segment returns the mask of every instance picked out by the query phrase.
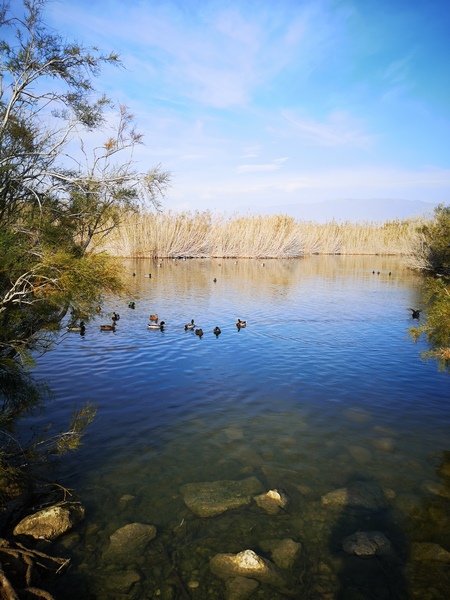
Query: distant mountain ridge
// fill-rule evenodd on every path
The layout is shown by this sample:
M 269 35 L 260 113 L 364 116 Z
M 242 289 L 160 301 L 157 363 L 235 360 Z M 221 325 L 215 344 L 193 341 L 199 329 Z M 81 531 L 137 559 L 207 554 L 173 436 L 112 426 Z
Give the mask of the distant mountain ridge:
M 338 221 L 361 222 L 383 222 L 396 219 L 403 220 L 409 218 L 421 216 L 432 217 L 435 206 L 439 203 L 434 203 L 414 200 L 390 199 L 346 199 L 313 203 L 300 203 L 289 205 L 271 206 L 266 208 L 264 212 L 271 214 L 286 214 L 300 220 L 311 221 L 319 223 L 328 222 L 332 220 Z

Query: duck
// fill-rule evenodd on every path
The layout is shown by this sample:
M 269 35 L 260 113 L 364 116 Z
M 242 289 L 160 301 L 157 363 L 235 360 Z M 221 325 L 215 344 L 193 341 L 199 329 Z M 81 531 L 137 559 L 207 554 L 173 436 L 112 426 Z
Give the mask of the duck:
M 238 318 L 236 325 L 238 328 L 242 328 L 246 327 L 247 323 L 247 321 L 243 321 Z
M 158 320 L 158 314 L 153 314 L 149 316 L 150 321 L 156 322 L 157 324 Z
M 152 322 L 147 325 L 148 329 L 154 330 L 158 330 L 162 331 L 164 330 L 165 322 L 163 321 L 162 320 L 159 324 L 155 322 Z
M 114 312 L 113 311 L 112 318 L 113 322 L 115 322 L 119 320 L 120 319 L 120 315 L 118 313 Z
M 189 330 L 193 330 L 195 328 L 194 319 L 192 319 L 191 322 L 185 325 L 184 328 L 186 331 Z
M 128 307 L 131 309 L 135 309 L 135 303 L 136 302 L 132 301 L 130 303 L 129 301 Z
M 213 332 L 216 336 L 220 335 L 221 331 L 221 329 L 217 326 L 216 326 L 213 331 Z
M 214 278 L 213 281 L 215 284 L 217 282 L 217 278 Z
M 201 338 L 203 335 L 203 330 L 200 328 L 199 328 L 195 330 L 195 334 Z
M 421 309 L 418 309 L 408 308 L 412 313 L 412 318 L 415 319 L 419 319 L 420 317 Z
M 114 321 L 111 325 L 101 325 L 100 328 L 101 331 L 115 331 L 116 327 L 116 325 Z
M 150 273 L 149 274 L 145 274 L 144 277 L 149 278 L 153 277 L 152 276 Z
M 85 329 L 85 325 L 84 321 L 80 321 L 79 325 L 73 324 L 67 326 L 66 329 L 67 331 L 71 332 L 84 333 L 86 328 Z

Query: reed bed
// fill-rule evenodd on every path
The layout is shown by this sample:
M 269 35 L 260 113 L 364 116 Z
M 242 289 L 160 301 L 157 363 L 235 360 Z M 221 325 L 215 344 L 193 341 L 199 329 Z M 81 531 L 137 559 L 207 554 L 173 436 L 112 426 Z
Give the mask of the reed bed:
M 155 213 L 151 212 L 127 215 L 119 228 L 115 229 L 105 240 L 101 248 L 114 256 L 151 258 L 168 257 L 255 258 L 294 258 L 312 254 L 385 255 L 412 256 L 420 243 L 419 227 L 425 223 L 423 219 L 394 220 L 382 223 L 374 222 L 353 223 L 332 221 L 324 224 L 296 220 L 286 215 L 263 216 L 259 215 L 217 215 L 208 211 L 176 213 L 169 211 Z

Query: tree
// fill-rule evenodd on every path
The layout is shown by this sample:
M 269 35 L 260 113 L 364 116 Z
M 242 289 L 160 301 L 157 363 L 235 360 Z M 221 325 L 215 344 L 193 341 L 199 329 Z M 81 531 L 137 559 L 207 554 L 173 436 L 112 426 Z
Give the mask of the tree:
M 439 204 L 434 211 L 434 217 L 420 228 L 418 238 L 419 246 L 415 254 L 416 266 L 423 270 L 446 276 L 450 276 L 450 205 Z
M 421 269 L 437 276 L 428 278 L 425 297 L 428 307 L 425 324 L 410 329 L 410 334 L 414 340 L 418 340 L 421 336 L 425 336 L 430 345 L 430 349 L 424 353 L 424 357 L 431 357 L 437 359 L 440 368 L 444 370 L 450 370 L 450 207 L 442 204 L 437 206 L 434 212 L 434 218 L 420 229 L 420 246 L 415 260 Z
M 107 255 L 95 252 L 96 242 L 116 227 L 126 212 L 138 210 L 143 203 L 156 207 L 169 182 L 169 175 L 158 166 L 143 174 L 134 169 L 133 148 L 142 142 L 142 136 L 134 129 L 133 118 L 125 106 L 116 107 L 104 96 L 96 93 L 92 83 L 103 65 L 121 66 L 117 54 L 104 54 L 97 49 L 66 41 L 59 35 L 49 31 L 42 20 L 46 0 L 23 0 L 20 14 L 12 13 L 7 2 L 0 9 L 0 27 L 6 38 L 0 42 L 0 369 L 5 368 L 9 360 L 19 357 L 24 365 L 32 350 L 48 348 L 54 332 L 70 308 L 75 318 L 83 315 L 89 319 L 105 293 L 121 291 L 121 284 L 117 267 Z M 105 131 L 108 126 L 105 142 L 89 152 L 86 140 L 92 131 Z M 118 114 L 114 125 L 112 115 L 114 111 Z M 72 149 L 78 140 L 78 150 Z

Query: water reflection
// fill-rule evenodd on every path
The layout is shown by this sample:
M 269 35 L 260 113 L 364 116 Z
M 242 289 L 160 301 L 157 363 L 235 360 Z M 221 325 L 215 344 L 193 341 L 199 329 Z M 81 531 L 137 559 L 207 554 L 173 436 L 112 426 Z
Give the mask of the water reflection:
M 424 534 L 432 513 L 427 509 L 410 522 L 413 511 L 426 504 L 437 477 L 435 463 L 446 448 L 450 421 L 448 376 L 420 359 L 420 348 L 407 338 L 412 316 L 406 308 L 421 305 L 422 280 L 391 257 L 317 257 L 281 261 L 234 260 L 154 261 L 124 261 L 124 274 L 130 291 L 127 298 L 110 298 L 96 321 L 87 323 L 85 336 L 64 336 L 57 350 L 40 362 L 38 375 L 51 381 L 56 399 L 48 409 L 56 425 L 81 398 L 98 406 L 98 417 L 87 433 L 84 447 L 65 463 L 62 482 L 79 490 L 88 515 L 85 527 L 63 543 L 75 560 L 69 597 L 115 598 L 231 598 L 227 585 L 210 570 L 210 561 L 217 553 L 238 553 L 248 549 L 273 562 L 278 543 L 289 540 L 303 549 L 283 575 L 295 598 L 374 598 L 407 597 L 409 587 L 418 598 L 429 582 L 410 575 L 410 544 L 425 541 L 450 549 L 449 522 Z M 213 518 L 199 518 L 185 504 L 182 492 L 184 484 L 227 480 L 238 481 L 255 476 L 265 490 L 282 490 L 290 500 L 287 508 L 272 516 L 253 501 Z M 331 511 L 322 502 L 323 496 L 356 480 L 373 482 L 388 493 L 386 506 L 378 511 Z M 153 524 L 159 533 L 133 563 L 109 564 L 105 557 L 112 533 L 129 523 Z M 342 538 L 359 530 L 381 530 L 395 547 L 395 559 L 361 558 L 342 553 Z M 115 310 L 122 315 L 114 333 L 102 335 L 98 324 Z M 260 583 L 255 597 L 272 600 L 286 597 L 285 591 Z M 148 331 L 148 316 L 155 313 L 167 324 L 163 331 Z M 192 320 L 205 332 L 201 338 L 183 327 Z M 439 594 L 449 593 L 449 583 L 440 579 Z M 247 327 L 239 331 L 235 324 L 238 318 L 249 321 Z M 76 387 L 64 375 L 76 371 Z M 122 584 L 109 575 L 120 572 Z M 220 337 L 212 332 L 220 326 Z

